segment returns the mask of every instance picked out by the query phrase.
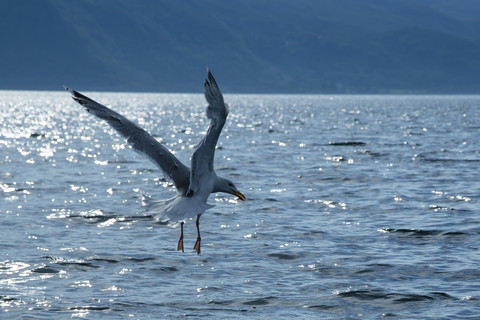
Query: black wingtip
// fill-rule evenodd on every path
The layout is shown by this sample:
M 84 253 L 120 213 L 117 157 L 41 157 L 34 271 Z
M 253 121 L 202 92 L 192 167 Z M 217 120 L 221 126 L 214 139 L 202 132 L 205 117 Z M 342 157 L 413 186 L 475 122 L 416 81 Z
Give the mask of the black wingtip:
M 208 66 L 206 68 L 207 73 L 207 77 L 206 81 L 207 81 L 211 82 L 211 80 L 213 77 L 213 76 Z
M 205 81 L 206 85 L 208 82 L 208 85 L 212 85 L 217 88 L 218 88 L 218 86 L 215 79 L 212 74 L 207 65 L 207 79 Z
M 76 91 L 66 86 L 64 86 L 65 90 L 69 92 L 72 96 L 73 99 L 78 102 L 82 104 L 80 101 L 80 100 L 84 100 L 88 101 L 91 100 L 91 99 Z
M 65 85 L 63 85 L 63 88 L 67 91 L 73 95 L 73 91 L 74 92 L 72 89 Z
M 65 86 L 63 86 L 65 90 L 69 92 L 72 96 L 72 98 L 78 97 L 81 95 L 78 92 L 64 85 Z

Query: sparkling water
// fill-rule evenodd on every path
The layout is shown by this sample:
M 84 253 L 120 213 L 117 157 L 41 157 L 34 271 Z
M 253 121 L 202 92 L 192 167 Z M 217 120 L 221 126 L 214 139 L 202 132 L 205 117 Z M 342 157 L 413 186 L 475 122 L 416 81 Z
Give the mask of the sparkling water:
M 199 257 L 193 249 L 196 238 L 195 223 L 185 223 L 185 253 L 175 250 L 180 233 L 179 225 L 162 223 L 144 211 L 142 201 L 145 196 L 161 199 L 170 197 L 176 192 L 157 167 L 146 158 L 132 151 L 121 137 L 104 122 L 87 113 L 64 92 L 0 91 L 0 319 L 90 319 L 205 318 L 209 319 L 266 318 L 280 319 L 409 318 L 431 319 L 476 318 L 480 311 L 480 96 L 384 96 L 224 95 L 231 111 L 217 147 L 215 165 L 218 173 L 233 180 L 248 199 L 244 203 L 225 193 L 210 196 L 209 203 L 217 205 L 201 216 L 202 252 Z M 203 95 L 99 93 L 86 94 L 140 124 L 187 164 L 208 126 Z

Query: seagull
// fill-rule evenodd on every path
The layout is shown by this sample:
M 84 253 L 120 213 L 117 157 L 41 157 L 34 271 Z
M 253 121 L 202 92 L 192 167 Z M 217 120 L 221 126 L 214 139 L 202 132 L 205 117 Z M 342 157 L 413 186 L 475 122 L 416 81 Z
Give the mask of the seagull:
M 208 209 L 215 206 L 206 203 L 210 194 L 220 192 L 231 194 L 243 201 L 247 200 L 245 196 L 237 189 L 233 182 L 226 178 L 217 176 L 214 167 L 214 155 L 217 142 L 229 112 L 229 107 L 224 101 L 223 96 L 210 70 L 207 67 L 207 75 L 204 85 L 204 93 L 208 106 L 205 113 L 210 122 L 206 135 L 196 147 L 191 159 L 190 168 L 185 165 L 172 154 L 169 150 L 143 129 L 136 124 L 116 112 L 70 88 L 64 87 L 71 95 L 73 99 L 81 105 L 90 113 L 105 121 L 121 135 L 125 138 L 134 150 L 146 156 L 156 164 L 163 172 L 166 177 L 172 181 L 176 189 L 177 193 L 174 197 L 164 200 L 147 199 L 147 211 L 154 214 L 162 221 L 171 221 L 180 222 L 181 234 L 176 248 L 184 253 L 183 237 L 183 226 L 186 221 L 196 218 L 197 239 L 193 249 L 199 254 L 201 241 L 199 224 L 200 216 Z

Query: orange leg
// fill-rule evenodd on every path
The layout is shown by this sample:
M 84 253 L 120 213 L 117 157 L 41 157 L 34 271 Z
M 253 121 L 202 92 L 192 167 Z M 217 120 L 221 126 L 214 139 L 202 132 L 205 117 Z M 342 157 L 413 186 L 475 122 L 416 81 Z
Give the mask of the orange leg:
M 184 223 L 182 220 L 181 225 L 181 235 L 178 243 L 177 250 L 182 250 L 182 252 L 184 252 L 183 239 L 183 227 Z
M 197 231 L 197 238 L 196 242 L 194 246 L 194 251 L 195 249 L 198 255 L 200 254 L 200 246 L 201 240 L 199 227 L 199 223 L 200 215 L 197 215 L 196 223 Z

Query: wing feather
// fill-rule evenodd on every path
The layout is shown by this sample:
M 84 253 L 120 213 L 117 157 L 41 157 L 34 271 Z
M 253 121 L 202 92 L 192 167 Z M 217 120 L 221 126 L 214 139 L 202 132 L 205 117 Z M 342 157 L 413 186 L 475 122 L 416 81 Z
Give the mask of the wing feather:
M 223 96 L 211 72 L 207 69 L 207 78 L 204 83 L 205 93 L 205 98 L 208 103 L 206 114 L 210 120 L 210 124 L 205 137 L 201 141 L 196 148 L 191 160 L 191 169 L 189 193 L 193 193 L 197 192 L 205 185 L 209 185 L 207 179 L 211 179 L 212 175 L 215 175 L 213 163 L 214 163 L 214 155 L 217 142 L 228 115 L 228 107 L 224 102 Z M 212 191 L 209 189 L 208 194 Z
M 134 150 L 145 155 L 153 161 L 163 172 L 166 177 L 172 180 L 178 192 L 182 193 L 186 191 L 189 185 L 190 175 L 190 169 L 182 163 L 167 149 L 152 136 L 136 124 L 114 111 L 104 106 L 72 89 L 64 87 L 71 94 L 73 99 L 80 104 L 90 113 L 104 120 L 113 128 L 124 137 Z

